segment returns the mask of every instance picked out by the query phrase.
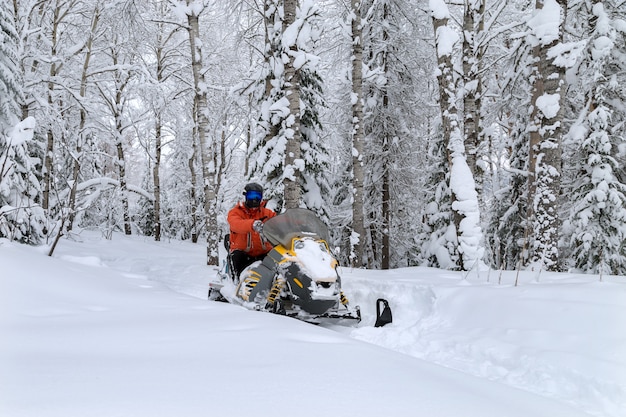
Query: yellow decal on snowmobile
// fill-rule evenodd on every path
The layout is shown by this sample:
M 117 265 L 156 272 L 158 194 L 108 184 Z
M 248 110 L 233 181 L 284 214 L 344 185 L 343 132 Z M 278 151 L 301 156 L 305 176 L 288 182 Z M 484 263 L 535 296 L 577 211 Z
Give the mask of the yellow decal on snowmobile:
M 293 262 L 297 257 L 294 252 L 288 250 L 282 246 L 280 245 L 279 245 L 274 247 L 274 251 L 275 249 L 279 254 L 282 257 L 278 260 L 275 260 L 277 264 L 278 265 L 282 265 L 291 262 Z
M 249 301 L 250 294 L 253 288 L 257 285 L 260 280 L 260 275 L 256 274 L 258 276 L 248 276 L 240 283 L 239 288 L 239 294 L 244 301 Z M 250 272 L 256 272 L 255 270 Z
M 287 250 L 284 246 L 280 245 L 274 247 L 274 248 L 282 257 L 282 259 L 278 263 L 282 263 L 286 261 L 290 258 L 295 256 L 295 254 L 291 251 Z
M 347 305 L 349 301 L 348 300 L 348 299 L 343 292 L 342 290 L 340 293 L 340 301 L 342 305 Z
M 302 283 L 301 282 L 301 281 L 296 278 L 293 279 L 293 280 L 300 288 L 304 288 Z
M 285 280 L 281 278 L 277 278 L 274 283 L 267 298 L 268 303 L 272 305 L 274 304 L 275 300 L 279 295 L 285 282 Z

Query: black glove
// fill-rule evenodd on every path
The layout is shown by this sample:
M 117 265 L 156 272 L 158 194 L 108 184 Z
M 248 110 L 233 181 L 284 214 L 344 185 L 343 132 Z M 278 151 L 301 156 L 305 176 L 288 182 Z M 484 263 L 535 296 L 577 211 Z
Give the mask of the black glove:
M 264 224 L 261 220 L 255 220 L 252 226 L 253 230 L 260 234 L 262 233 Z

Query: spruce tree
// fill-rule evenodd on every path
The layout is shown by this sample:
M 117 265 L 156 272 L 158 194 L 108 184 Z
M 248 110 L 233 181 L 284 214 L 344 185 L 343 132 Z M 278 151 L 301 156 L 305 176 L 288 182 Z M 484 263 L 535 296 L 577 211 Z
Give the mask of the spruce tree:
M 22 98 L 21 88 L 19 84 L 19 77 L 17 65 L 17 50 L 19 39 L 18 33 L 15 28 L 13 16 L 6 1 L 0 5 L 0 133 L 8 134 L 8 129 L 13 127 L 18 121 L 19 102 Z
M 626 70 L 626 65 L 623 60 L 625 35 L 617 30 L 618 24 L 608 2 L 596 0 L 588 12 L 590 33 L 587 49 L 578 70 L 586 104 L 578 121 L 572 130 L 571 136 L 578 149 L 577 156 L 579 165 L 569 194 L 573 202 L 569 216 L 570 243 L 573 266 L 582 271 L 593 273 L 608 273 L 621 275 L 626 273 L 626 249 L 624 245 L 626 238 L 626 185 L 618 179 L 619 164 L 616 158 L 620 147 L 624 146 L 626 139 L 619 129 L 619 117 L 615 117 L 617 111 L 623 110 L 626 100 L 621 94 L 618 79 Z
M 323 217 L 327 217 L 327 203 L 319 197 L 327 195 L 328 181 L 327 177 L 328 153 L 319 136 L 321 128 L 319 112 L 324 103 L 322 96 L 322 88 L 323 82 L 317 67 L 319 60 L 314 51 L 319 36 L 318 29 L 319 10 L 312 1 L 303 1 L 298 10 L 299 14 L 295 16 L 294 27 L 288 30 L 283 19 L 283 1 L 267 0 L 265 4 L 265 53 L 262 70 L 254 75 L 255 81 L 250 89 L 246 90 L 258 104 L 259 120 L 249 152 L 250 163 L 248 177 L 266 186 L 266 197 L 273 200 L 279 210 L 284 206 L 284 180 L 292 174 L 285 171 L 287 142 L 291 140 L 292 123 L 289 117 L 297 117 L 299 126 L 300 142 L 301 180 L 299 184 L 303 204 Z M 298 89 L 300 108 L 297 115 L 290 115 L 287 87 L 285 76 L 285 56 L 296 56 L 295 67 L 298 77 Z
M 17 55 L 19 38 L 14 23 L 14 19 L 7 2 L 1 2 L 0 7 L 0 236 L 25 243 L 36 244 L 40 242 L 43 236 L 43 212 L 36 202 L 40 195 L 39 185 L 34 174 L 34 162 L 29 153 L 28 143 L 34 134 L 35 121 L 31 116 L 19 123 L 19 104 L 23 99 L 17 61 Z

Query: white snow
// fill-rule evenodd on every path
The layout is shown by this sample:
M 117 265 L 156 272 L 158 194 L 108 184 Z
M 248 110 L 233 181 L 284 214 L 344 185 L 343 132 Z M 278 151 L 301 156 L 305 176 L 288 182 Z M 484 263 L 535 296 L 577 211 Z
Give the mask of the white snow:
M 33 138 L 34 132 L 36 126 L 36 122 L 35 117 L 29 116 L 15 126 L 9 135 L 9 142 L 12 146 L 16 146 L 28 141 L 29 141 Z
M 527 24 L 529 27 L 534 38 L 530 38 L 529 41 L 533 43 L 536 42 L 541 45 L 548 45 L 559 38 L 560 28 L 561 21 L 563 17 L 563 12 L 556 0 L 544 0 L 542 8 L 533 10 L 533 16 L 528 20 Z
M 603 59 L 609 55 L 614 45 L 613 41 L 609 37 L 605 36 L 601 36 L 593 40 L 593 46 L 591 49 L 592 57 L 594 61 Z
M 461 140 L 457 140 L 460 149 L 453 151 L 450 178 L 450 187 L 456 198 L 452 205 L 453 210 L 461 214 L 463 218 L 459 225 L 458 236 L 451 239 L 458 239 L 459 251 L 463 257 L 464 269 L 469 270 L 481 267 L 484 252 L 484 248 L 481 243 L 483 237 L 480 225 L 480 212 L 478 202 L 478 198 L 474 178 L 467 163 L 465 156 L 461 154 L 463 146 Z
M 439 20 L 446 19 L 450 18 L 449 10 L 445 1 L 441 0 L 429 0 L 429 8 L 433 17 L 434 18 Z
M 554 65 L 565 68 L 572 68 L 581 58 L 587 45 L 587 41 L 581 41 L 579 42 L 575 42 L 559 43 L 550 49 L 547 54 L 547 58 L 553 59 Z
M 454 30 L 448 26 L 442 26 L 437 29 L 437 55 L 440 57 L 451 55 L 453 51 L 454 47 L 460 39 L 458 34 Z
M 77 241 L 61 239 L 53 258 L 45 256 L 47 248 L 33 248 L 0 240 L 0 416 L 14 417 L 221 416 L 311 416 L 334 415 L 357 416 L 569 417 L 586 416 L 622 417 L 626 406 L 626 279 L 617 277 L 521 271 L 515 287 L 516 272 L 453 272 L 424 268 L 377 271 L 341 269 L 345 294 L 362 309 L 363 321 L 358 327 L 314 326 L 293 319 L 206 300 L 207 285 L 216 268 L 205 266 L 206 247 L 185 242 L 158 242 L 115 234 L 109 242 L 95 232 L 83 232 Z M 385 296 L 393 310 L 393 323 L 383 328 L 373 328 L 376 298 Z
M 560 94 L 548 94 L 546 93 L 537 98 L 536 104 L 539 109 L 547 119 L 551 119 L 555 117 L 560 109 Z
M 441 57 L 451 55 L 456 44 L 460 39 L 458 34 L 452 28 L 447 25 L 437 28 L 436 33 L 437 56 Z M 450 14 L 446 3 L 442 0 L 429 0 L 429 8 L 434 19 L 442 20 L 450 18 Z
M 315 280 L 331 278 L 335 278 L 336 274 L 333 263 L 333 258 L 324 246 L 323 248 L 315 239 L 301 239 L 301 244 L 296 246 L 294 250 L 300 262 L 305 268 L 311 278 Z

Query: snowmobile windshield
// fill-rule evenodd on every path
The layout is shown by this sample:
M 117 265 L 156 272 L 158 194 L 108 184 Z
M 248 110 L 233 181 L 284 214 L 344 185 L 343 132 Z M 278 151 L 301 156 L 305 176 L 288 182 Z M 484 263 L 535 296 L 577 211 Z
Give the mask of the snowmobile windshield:
M 313 237 L 322 239 L 328 242 L 328 230 L 326 226 L 313 212 L 306 209 L 296 208 L 298 209 L 289 209 L 284 212 L 266 221 L 263 228 L 263 235 L 274 245 L 281 245 L 287 248 L 291 248 L 291 242 L 294 238 L 303 237 Z

